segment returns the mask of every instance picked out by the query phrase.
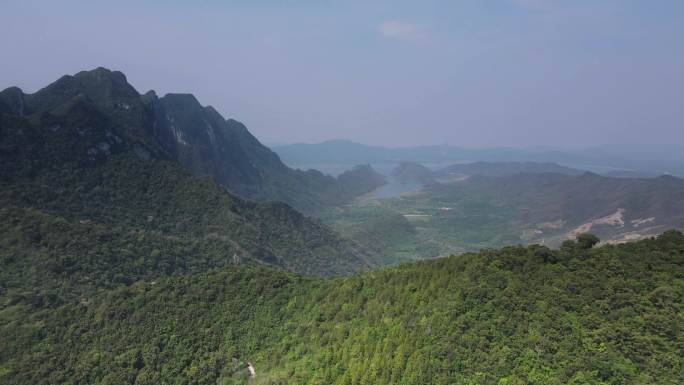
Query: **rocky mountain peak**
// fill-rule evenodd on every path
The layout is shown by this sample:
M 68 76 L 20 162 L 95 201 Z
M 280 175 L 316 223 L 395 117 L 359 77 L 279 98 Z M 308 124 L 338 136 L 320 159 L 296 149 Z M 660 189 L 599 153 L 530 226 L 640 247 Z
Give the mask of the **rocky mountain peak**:
M 0 113 L 10 113 L 20 115 L 24 115 L 25 105 L 25 100 L 23 91 L 17 87 L 10 87 L 0 92 Z

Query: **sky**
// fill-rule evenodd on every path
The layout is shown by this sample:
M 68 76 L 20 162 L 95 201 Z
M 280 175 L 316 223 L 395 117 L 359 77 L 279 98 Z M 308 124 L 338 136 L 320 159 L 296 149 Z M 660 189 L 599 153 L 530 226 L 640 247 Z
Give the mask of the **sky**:
M 574 148 L 602 145 L 684 144 L 684 0 L 400 0 L 294 1 L 64 0 L 60 1 L 0 0 L 0 89 L 15 85 L 32 93 L 63 75 L 102 66 L 123 72 L 140 93 L 153 89 L 160 95 L 170 92 L 193 93 L 203 105 L 212 105 L 226 117 L 241 120 L 263 143 L 316 142 L 339 137 L 369 144 L 396 146 L 445 143 L 467 147 L 541 147 Z

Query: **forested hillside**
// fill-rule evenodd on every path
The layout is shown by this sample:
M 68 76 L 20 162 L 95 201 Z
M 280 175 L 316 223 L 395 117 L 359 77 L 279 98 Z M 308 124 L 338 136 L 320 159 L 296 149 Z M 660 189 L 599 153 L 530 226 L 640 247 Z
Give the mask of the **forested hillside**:
M 65 277 L 72 282 L 95 281 L 119 283 L 172 272 L 200 271 L 232 263 L 264 263 L 307 274 L 346 274 L 369 267 L 365 254 L 355 243 L 344 240 L 318 221 L 304 216 L 284 203 L 257 203 L 234 196 L 209 177 L 194 176 L 184 170 L 168 152 L 152 130 L 147 105 L 121 74 L 99 69 L 72 77 L 67 77 L 30 96 L 11 90 L 2 93 L 0 100 L 0 205 L 3 210 L 3 247 L 0 251 L 8 258 L 3 265 L 4 285 L 20 281 L 16 276 L 52 282 L 54 277 Z
M 159 278 L 94 292 L 61 304 L 37 302 L 20 291 L 4 288 L 0 300 L 0 382 L 4 384 L 52 384 L 56 383 L 121 384 L 381 384 L 676 384 L 684 382 L 684 235 L 672 230 L 655 239 L 591 249 L 593 239 L 565 243 L 559 251 L 539 246 L 513 247 L 417 263 L 341 279 L 312 279 L 260 267 L 238 267 L 176 277 Z M 250 379 L 246 361 L 254 366 L 257 376 Z
M 380 1 L 100 1 L 0 0 L 0 349 L 0 385 L 684 385 L 684 43 L 684 0 L 647 1 L 624 0 Z

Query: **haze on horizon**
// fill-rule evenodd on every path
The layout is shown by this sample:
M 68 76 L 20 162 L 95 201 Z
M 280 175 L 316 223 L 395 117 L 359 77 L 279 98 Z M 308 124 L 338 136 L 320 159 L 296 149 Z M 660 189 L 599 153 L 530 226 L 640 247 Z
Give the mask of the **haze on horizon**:
M 636 146 L 652 144 L 684 145 L 684 2 L 677 0 L 648 1 L 622 0 L 372 1 L 135 1 L 72 0 L 60 1 L 4 0 L 0 12 L 2 59 L 0 63 L 0 89 L 15 85 L 31 93 L 66 74 L 101 66 L 124 72 L 138 91 L 193 93 L 202 104 L 215 106 L 223 115 L 242 121 L 263 142 L 311 142 L 342 138 L 364 143 L 391 146 L 447 143 L 467 147 L 584 147 L 601 144 Z

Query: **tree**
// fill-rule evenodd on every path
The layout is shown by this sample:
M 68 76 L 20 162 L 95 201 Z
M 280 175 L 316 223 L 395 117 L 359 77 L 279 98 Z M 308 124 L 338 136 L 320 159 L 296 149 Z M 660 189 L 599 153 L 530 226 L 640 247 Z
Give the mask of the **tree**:
M 582 234 L 581 234 L 576 237 L 578 246 L 582 249 L 587 250 L 587 249 L 591 249 L 592 247 L 600 242 L 600 240 L 596 235 L 588 233 L 584 233 Z

